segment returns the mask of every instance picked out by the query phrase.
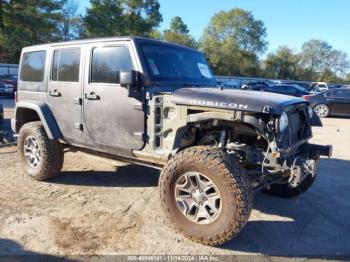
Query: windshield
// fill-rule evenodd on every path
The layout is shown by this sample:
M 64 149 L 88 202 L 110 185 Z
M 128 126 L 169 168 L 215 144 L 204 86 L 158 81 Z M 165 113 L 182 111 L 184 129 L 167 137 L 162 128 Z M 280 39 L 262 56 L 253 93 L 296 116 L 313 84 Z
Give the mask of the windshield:
M 141 43 L 141 49 L 151 80 L 157 82 L 179 82 L 189 84 L 216 85 L 216 81 L 206 60 L 202 53 L 185 48 L 167 45 L 150 43 Z

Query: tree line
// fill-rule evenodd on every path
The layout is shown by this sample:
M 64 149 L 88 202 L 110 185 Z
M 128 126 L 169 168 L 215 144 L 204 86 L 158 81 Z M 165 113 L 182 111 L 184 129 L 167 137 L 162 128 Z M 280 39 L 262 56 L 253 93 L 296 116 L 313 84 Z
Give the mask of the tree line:
M 188 27 L 179 15 L 172 18 L 168 29 L 161 31 L 157 28 L 163 20 L 158 0 L 90 0 L 90 4 L 84 15 L 79 14 L 79 0 L 0 0 L 0 62 L 18 63 L 21 50 L 24 46 L 49 42 L 98 37 L 115 36 L 144 36 L 180 44 L 201 50 L 205 54 L 215 73 L 221 75 L 260 77 L 314 81 L 350 83 L 349 67 L 350 63 L 346 53 L 335 49 L 328 42 L 317 39 L 312 39 L 304 43 L 299 50 L 294 50 L 286 46 L 279 47 L 275 52 L 265 54 L 268 46 L 266 28 L 263 22 L 255 18 L 251 12 L 238 8 L 227 11 L 221 11 L 213 16 L 200 39 L 196 39 L 190 33 Z

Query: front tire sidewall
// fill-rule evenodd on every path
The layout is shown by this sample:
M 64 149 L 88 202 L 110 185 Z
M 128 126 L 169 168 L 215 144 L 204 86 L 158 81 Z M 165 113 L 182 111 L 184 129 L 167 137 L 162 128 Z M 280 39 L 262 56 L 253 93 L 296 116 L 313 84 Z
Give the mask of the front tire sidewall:
M 164 189 L 165 191 L 165 200 L 166 204 L 170 209 L 174 220 L 175 220 L 181 231 L 186 230 L 189 235 L 196 235 L 201 234 L 206 231 L 208 235 L 212 235 L 216 233 L 220 233 L 223 227 L 226 228 L 225 224 L 234 219 L 234 215 L 237 211 L 237 207 L 235 204 L 235 196 L 230 191 L 230 186 L 223 181 L 218 175 L 213 174 L 213 171 L 205 166 L 194 163 L 183 163 L 182 167 L 178 169 L 175 169 L 173 173 L 169 177 L 169 182 Z M 206 175 L 210 179 L 211 179 L 218 189 L 221 195 L 221 212 L 216 220 L 209 224 L 198 224 L 191 221 L 182 214 L 176 203 L 175 194 L 175 185 L 178 178 L 186 172 L 197 172 Z
M 163 169 L 160 181 L 160 190 L 163 209 L 171 223 L 175 228 L 187 237 L 194 241 L 208 245 L 217 245 L 225 243 L 237 234 L 243 228 L 247 221 L 252 208 L 252 200 L 253 194 L 250 185 L 242 182 L 243 177 L 238 170 L 231 169 L 225 161 L 220 157 L 207 158 L 211 151 L 202 150 L 199 146 L 199 149 L 189 149 L 184 153 L 180 153 L 182 156 L 176 158 Z M 215 184 L 221 195 L 221 211 L 218 217 L 212 223 L 206 224 L 198 224 L 188 219 L 180 210 L 177 205 L 175 197 L 175 185 L 180 176 L 188 172 L 198 172 L 208 177 Z M 220 156 L 219 152 L 216 156 Z

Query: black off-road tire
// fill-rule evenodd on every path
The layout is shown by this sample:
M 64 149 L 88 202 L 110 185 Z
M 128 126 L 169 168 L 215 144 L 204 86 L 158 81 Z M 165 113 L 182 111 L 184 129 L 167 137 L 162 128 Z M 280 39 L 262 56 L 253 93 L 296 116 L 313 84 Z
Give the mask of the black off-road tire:
M 22 165 L 27 174 L 33 179 L 41 181 L 50 179 L 59 174 L 59 173 L 62 168 L 64 160 L 64 154 L 62 145 L 56 140 L 49 139 L 41 122 L 37 121 L 35 122 L 29 122 L 23 125 L 19 131 L 18 144 L 18 150 L 20 157 L 22 161 Z M 34 168 L 29 165 L 25 157 L 24 152 L 24 144 L 28 136 L 33 136 L 37 141 L 39 145 L 40 149 L 40 155 L 41 159 L 37 167 Z
M 298 187 L 294 188 L 290 187 L 289 184 L 275 184 L 271 185 L 269 189 L 263 189 L 262 191 L 267 194 L 270 195 L 279 197 L 284 198 L 290 198 L 295 197 L 305 192 L 311 187 L 315 180 L 316 176 L 312 177 L 310 174 Z
M 161 175 L 159 183 L 161 200 L 163 209 L 170 223 L 176 230 L 192 240 L 207 245 L 218 245 L 223 244 L 237 235 L 247 222 L 251 212 L 253 203 L 253 193 L 250 182 L 243 169 L 241 169 L 235 160 L 220 149 L 211 147 L 199 146 L 186 149 L 177 154 L 163 169 Z M 220 192 L 222 199 L 222 207 L 221 212 L 217 219 L 211 223 L 202 225 L 191 221 L 181 212 L 176 203 L 174 190 L 177 179 L 186 172 L 199 172 L 212 180 L 215 184 Z

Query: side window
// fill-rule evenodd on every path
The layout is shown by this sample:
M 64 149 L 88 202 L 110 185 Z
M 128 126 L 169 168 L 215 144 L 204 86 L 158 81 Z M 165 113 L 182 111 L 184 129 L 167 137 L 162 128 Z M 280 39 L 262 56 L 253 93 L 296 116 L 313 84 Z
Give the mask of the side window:
M 80 49 L 67 49 L 63 50 L 58 50 L 54 51 L 52 66 L 51 81 L 73 82 L 79 82 L 80 55 Z
M 346 90 L 346 96 L 349 100 L 350 98 L 350 90 Z
M 115 84 L 119 83 L 119 72 L 122 71 L 132 70 L 133 68 L 131 57 L 128 48 L 120 46 L 113 47 L 106 47 L 94 48 L 92 53 L 91 72 L 91 83 L 111 83 Z
M 21 66 L 20 80 L 30 82 L 43 82 L 44 77 L 45 67 L 46 51 L 36 51 L 32 52 L 28 52 L 23 54 Z
M 333 97 L 338 98 L 346 98 L 347 96 L 347 91 L 345 90 L 334 90 L 333 93 Z

